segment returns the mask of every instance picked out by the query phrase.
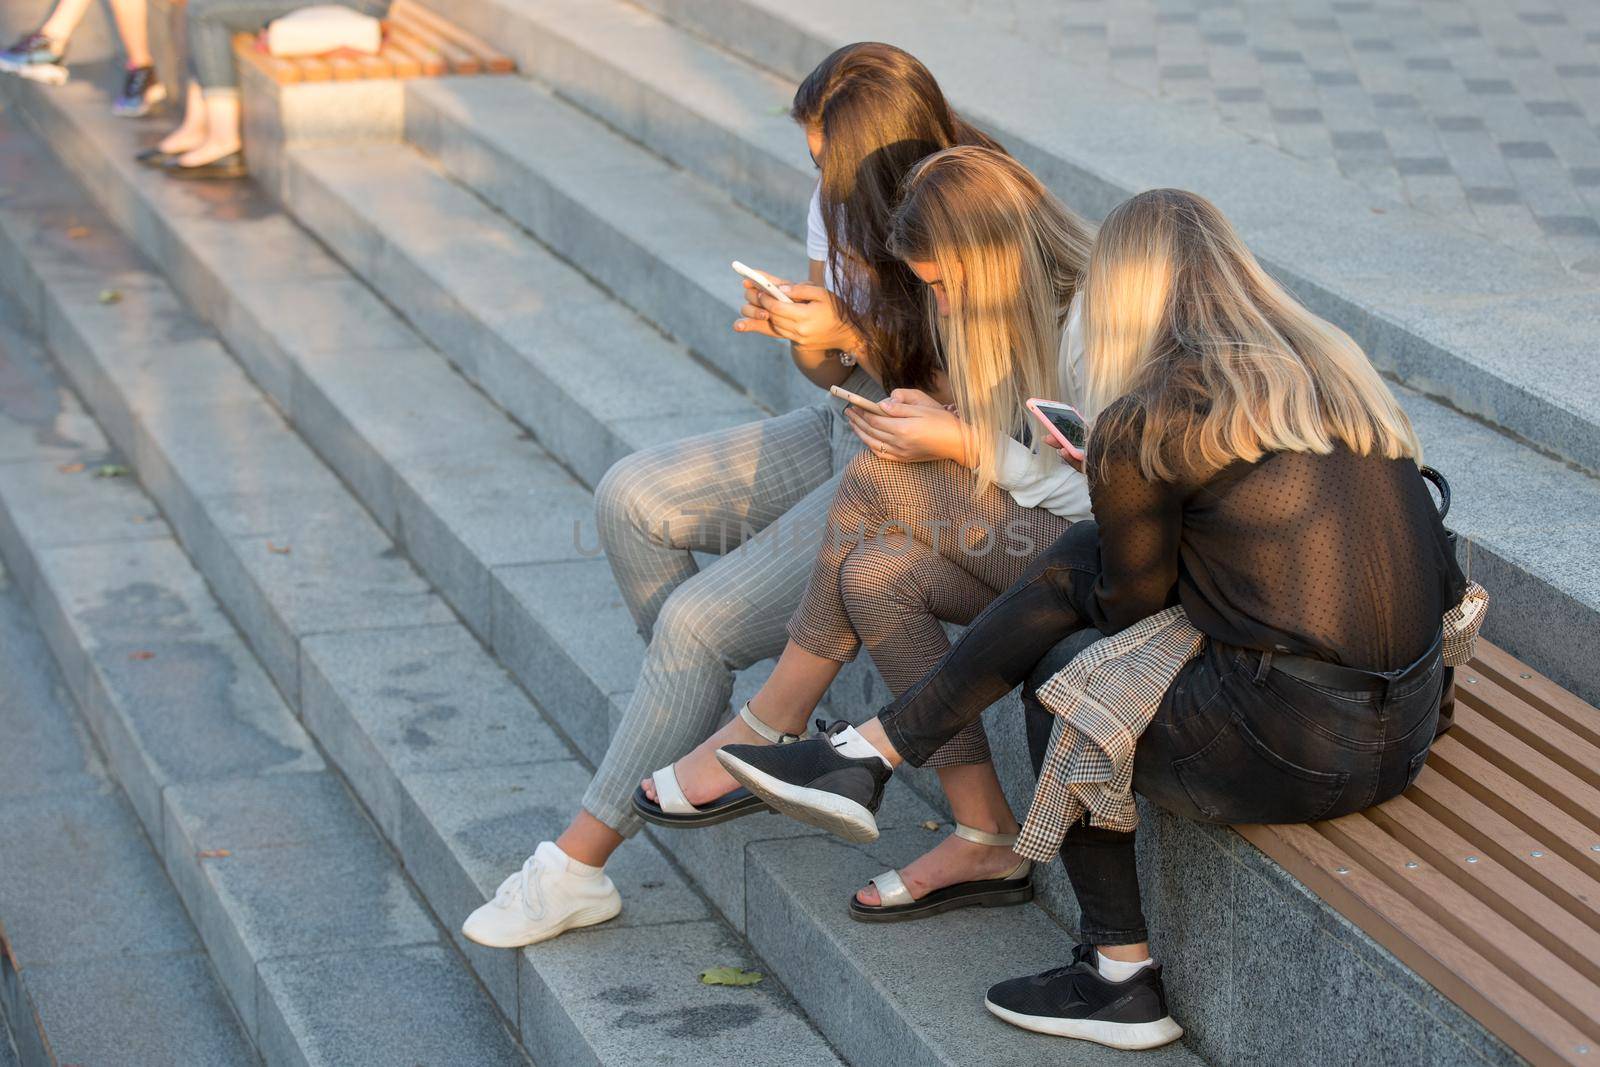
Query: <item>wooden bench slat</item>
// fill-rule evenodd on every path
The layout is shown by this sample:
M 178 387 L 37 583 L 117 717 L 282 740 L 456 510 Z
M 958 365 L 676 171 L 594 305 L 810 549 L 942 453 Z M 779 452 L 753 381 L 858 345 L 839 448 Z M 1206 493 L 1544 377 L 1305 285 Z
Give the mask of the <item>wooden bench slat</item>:
M 1600 988 L 1526 932 L 1509 924 L 1450 875 L 1429 864 L 1362 814 L 1316 824 L 1315 829 L 1485 958 L 1581 1030 L 1600 1025 Z M 1418 868 L 1406 869 L 1406 861 L 1419 862 Z
M 333 54 L 325 57 L 332 72 L 334 80 L 345 81 L 364 79 L 365 75 L 362 64 L 349 54 Z
M 1498 684 L 1517 693 L 1526 701 L 1535 705 L 1566 728 L 1587 738 L 1591 744 L 1600 745 L 1600 711 L 1492 643 L 1479 640 L 1475 657 L 1470 666 L 1495 679 Z
M 1469 704 L 1462 703 L 1458 698 L 1455 714 L 1456 727 L 1447 736 L 1454 737 L 1489 761 L 1501 767 L 1588 826 L 1593 834 L 1600 835 L 1600 791 L 1491 722 Z
M 252 64 L 278 84 L 291 84 L 302 80 L 299 68 L 292 62 L 272 56 L 256 47 L 256 37 L 247 33 L 234 34 L 233 41 L 236 62 Z
M 1544 894 L 1540 887 L 1521 877 L 1522 864 L 1505 865 L 1478 841 L 1458 834 L 1411 800 L 1408 792 L 1367 812 L 1366 817 L 1378 828 L 1463 887 L 1503 919 L 1559 957 L 1591 983 L 1600 986 L 1600 931 Z
M 424 73 L 422 65 L 414 56 L 402 48 L 397 47 L 387 36 L 379 56 L 391 66 L 397 79 L 407 79 L 421 77 Z
M 1435 742 L 1426 766 L 1447 776 L 1452 782 L 1530 834 L 1545 841 L 1582 871 L 1600 873 L 1600 852 L 1591 851 L 1590 846 L 1600 841 L 1589 828 L 1497 765 L 1486 760 L 1455 737 L 1453 731 Z
M 453 42 L 424 22 L 410 19 L 391 18 L 392 22 L 442 56 L 453 74 L 472 75 L 480 72 L 483 66 L 477 56 Z
M 1486 673 L 1469 671 L 1457 673 L 1456 695 L 1458 703 L 1470 706 L 1487 720 L 1593 787 L 1600 788 L 1600 745 L 1592 743 L 1582 734 L 1568 729 L 1561 720 L 1550 716 L 1516 692 L 1506 688 Z
M 388 27 L 388 39 L 392 47 L 409 55 L 419 64 L 423 75 L 431 77 L 442 76 L 448 72 L 448 64 L 439 53 L 418 40 L 403 27 L 395 25 L 391 22 Z
M 1579 1063 L 1574 1049 L 1593 1041 L 1579 1028 L 1460 939 L 1309 825 L 1238 826 L 1236 830 L 1465 1010 L 1519 1054 L 1536 1064 Z
M 325 58 L 314 56 L 303 56 L 289 61 L 296 64 L 299 68 L 302 82 L 320 82 L 333 80 L 333 70 L 329 62 Z
M 476 55 L 487 71 L 494 73 L 513 73 L 516 69 L 516 63 L 512 58 L 468 31 L 414 0 L 398 0 L 391 8 L 391 17 L 402 17 L 411 21 L 431 26 L 435 31 Z
M 1404 797 L 1471 841 L 1475 838 L 1480 849 L 1510 868 L 1520 870 L 1522 878 L 1541 888 L 1542 893 L 1600 931 L 1600 875 L 1575 866 L 1542 837 L 1532 836 L 1431 767 L 1427 765 Z

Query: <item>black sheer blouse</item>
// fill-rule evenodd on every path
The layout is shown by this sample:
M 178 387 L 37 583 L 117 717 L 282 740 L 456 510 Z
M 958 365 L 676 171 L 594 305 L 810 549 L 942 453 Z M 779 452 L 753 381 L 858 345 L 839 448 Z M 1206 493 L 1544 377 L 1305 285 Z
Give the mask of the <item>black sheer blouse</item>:
M 1140 471 L 1132 441 L 1093 441 L 1091 503 L 1099 528 L 1102 569 L 1092 610 L 1097 627 L 1112 634 L 1172 604 L 1182 604 L 1193 624 L 1214 640 L 1241 647 L 1305 655 L 1376 672 L 1404 668 L 1425 653 L 1440 629 L 1442 614 L 1461 600 L 1466 583 L 1449 546 L 1429 490 L 1414 461 L 1359 456 L 1340 446 L 1330 455 L 1280 452 L 1254 463 L 1236 462 L 1198 484 L 1151 483 Z

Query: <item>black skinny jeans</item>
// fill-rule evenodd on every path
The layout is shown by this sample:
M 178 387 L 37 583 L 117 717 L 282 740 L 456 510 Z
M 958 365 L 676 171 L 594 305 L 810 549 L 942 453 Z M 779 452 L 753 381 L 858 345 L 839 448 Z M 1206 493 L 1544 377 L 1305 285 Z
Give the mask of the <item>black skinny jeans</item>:
M 1136 749 L 1133 789 L 1173 814 L 1215 823 L 1289 823 L 1331 818 L 1367 808 L 1402 792 L 1420 770 L 1434 737 L 1444 672 L 1439 660 L 1382 693 L 1339 691 L 1312 685 L 1264 666 L 1261 653 L 1210 641 L 1171 686 Z M 1037 772 L 1047 746 L 1054 717 L 1033 698 L 1036 687 L 1099 636 L 1084 610 L 1099 570 L 1098 530 L 1093 522 L 1079 522 L 1041 555 L 1018 582 L 981 613 L 935 671 L 906 692 L 879 715 L 889 740 L 906 760 L 916 766 L 1018 684 L 1027 682 L 1028 735 Z M 1082 911 L 1081 938 L 1096 945 L 1133 944 L 1149 939 L 1139 893 L 1133 833 L 1119 833 L 1079 824 L 1068 832 L 1061 855 Z

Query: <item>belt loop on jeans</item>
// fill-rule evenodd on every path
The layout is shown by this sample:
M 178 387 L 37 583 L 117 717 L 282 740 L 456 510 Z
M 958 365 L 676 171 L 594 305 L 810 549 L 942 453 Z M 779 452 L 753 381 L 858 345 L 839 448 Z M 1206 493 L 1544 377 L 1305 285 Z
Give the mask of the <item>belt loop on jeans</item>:
M 1254 677 L 1254 683 L 1258 685 L 1262 684 L 1271 669 L 1273 657 L 1273 652 L 1269 650 L 1261 653 L 1260 661 Z

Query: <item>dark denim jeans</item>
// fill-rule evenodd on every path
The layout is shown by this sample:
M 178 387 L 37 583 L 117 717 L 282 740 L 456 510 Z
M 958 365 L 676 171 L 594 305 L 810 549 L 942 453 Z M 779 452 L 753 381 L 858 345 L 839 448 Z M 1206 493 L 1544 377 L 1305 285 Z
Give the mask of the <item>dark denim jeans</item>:
M 1135 753 L 1134 790 L 1177 815 L 1217 823 L 1305 822 L 1349 814 L 1397 795 L 1417 776 L 1434 737 L 1444 673 L 1439 660 L 1383 693 L 1328 690 L 1263 667 L 1261 653 L 1209 642 L 1202 654 L 1186 666 L 1164 698 Z M 1084 609 L 1099 566 L 1097 530 L 1088 522 L 1076 524 L 1036 561 L 1022 579 L 981 613 L 935 672 L 902 695 L 881 716 L 888 738 L 909 762 L 917 764 L 1016 685 L 1031 680 L 1024 693 L 1036 770 L 1047 746 L 1053 717 L 1033 697 L 1033 689 L 1099 636 Z M 1133 833 L 1116 833 L 1079 824 L 1063 842 L 1062 857 L 1083 913 L 1081 937 L 1097 945 L 1144 942 L 1149 934 L 1140 903 Z

